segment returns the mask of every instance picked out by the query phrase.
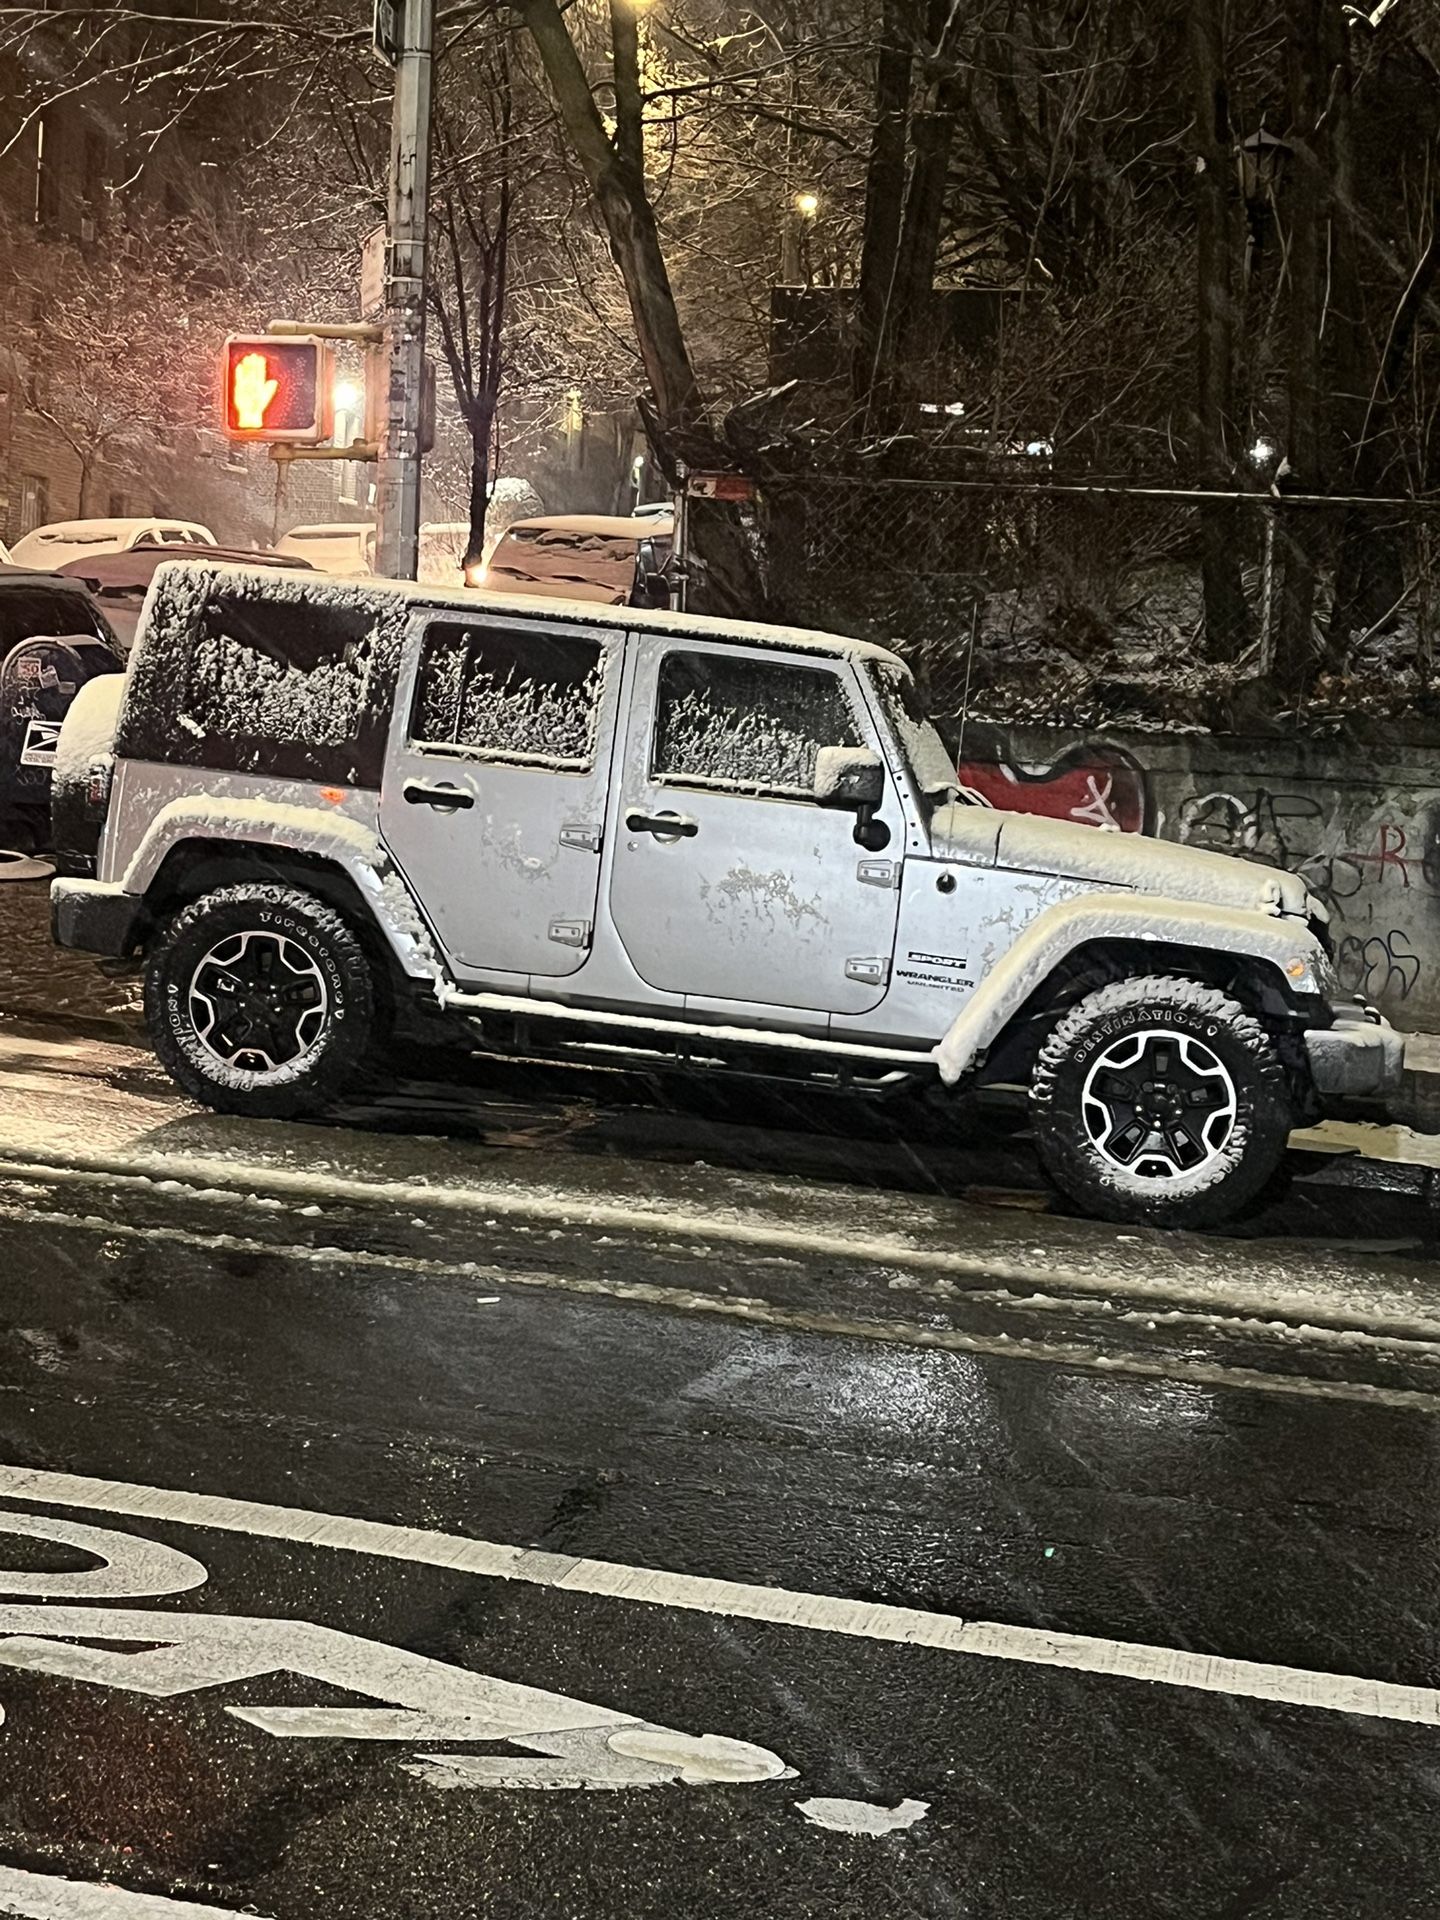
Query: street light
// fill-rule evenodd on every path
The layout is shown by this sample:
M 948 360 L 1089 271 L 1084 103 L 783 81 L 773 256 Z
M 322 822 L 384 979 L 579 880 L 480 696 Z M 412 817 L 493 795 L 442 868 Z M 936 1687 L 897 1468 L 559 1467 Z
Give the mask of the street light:
M 820 207 L 819 194 L 812 190 L 802 190 L 792 196 L 791 209 L 787 218 L 787 284 L 804 284 L 807 288 L 813 285 L 813 270 L 811 256 L 811 236 Z
M 337 412 L 353 416 L 359 411 L 362 398 L 361 390 L 354 381 L 342 379 L 334 385 L 334 404 Z

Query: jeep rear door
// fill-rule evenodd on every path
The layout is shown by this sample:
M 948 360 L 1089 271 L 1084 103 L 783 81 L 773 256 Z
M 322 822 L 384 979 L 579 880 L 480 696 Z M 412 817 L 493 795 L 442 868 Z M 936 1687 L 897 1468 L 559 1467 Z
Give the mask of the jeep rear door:
M 436 612 L 410 643 L 379 806 L 382 835 L 430 918 L 456 971 L 562 976 L 578 971 L 588 955 L 596 906 L 603 823 L 621 675 L 623 632 Z
M 813 797 L 815 755 L 824 746 L 881 746 L 848 659 L 737 647 L 646 634 L 636 638 L 636 673 L 623 762 L 610 887 L 610 915 L 631 963 L 648 985 L 705 1006 L 733 1002 L 851 1015 L 868 1012 L 886 996 L 893 952 L 906 827 L 890 772 L 879 817 L 891 831 L 888 849 L 872 853 L 855 844 L 856 814 L 820 806 Z

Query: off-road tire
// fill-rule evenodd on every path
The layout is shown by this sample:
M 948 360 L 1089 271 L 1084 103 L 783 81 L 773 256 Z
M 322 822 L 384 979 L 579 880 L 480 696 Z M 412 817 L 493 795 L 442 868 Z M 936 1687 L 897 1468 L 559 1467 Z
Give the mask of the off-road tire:
M 1288 1077 L 1274 1041 L 1261 1022 L 1221 990 L 1175 976 L 1147 976 L 1116 982 L 1094 991 L 1065 1012 L 1038 1054 L 1030 1091 L 1034 1136 L 1043 1171 L 1061 1194 L 1087 1214 L 1111 1221 L 1191 1228 L 1212 1226 L 1239 1217 L 1275 1188 L 1294 1118 Z M 1141 1102 L 1196 1100 L 1196 1111 L 1182 1114 L 1177 1134 L 1155 1132 L 1143 1117 L 1126 1121 L 1126 1098 L 1106 1098 L 1112 1088 L 1128 1086 Z M 1163 1151 L 1138 1153 L 1135 1171 L 1116 1163 L 1136 1138 L 1164 1142 Z M 1135 1080 L 1106 1062 L 1127 1059 L 1141 1045 Z M 1192 1166 L 1177 1165 L 1176 1140 L 1200 1156 Z M 1188 1077 L 1172 1066 L 1177 1058 L 1200 1069 Z M 1215 1113 L 1200 1109 L 1198 1096 L 1221 1104 Z M 1206 1135 L 1198 1144 L 1183 1131 L 1187 1127 Z M 1175 1085 L 1164 1077 L 1167 1066 L 1175 1072 Z M 1168 1158 L 1173 1172 L 1157 1171 Z
M 262 1118 L 300 1118 L 328 1111 L 359 1085 L 378 1033 L 376 984 L 359 936 L 340 912 L 303 890 L 282 884 L 242 883 L 209 892 L 177 913 L 150 947 L 145 971 L 144 1012 L 156 1056 L 185 1094 L 216 1111 Z M 220 1057 L 230 1043 L 212 1022 L 213 1043 L 208 1043 L 196 1015 L 217 1002 L 198 994 L 227 963 L 214 960 L 216 953 L 245 957 L 247 935 L 261 958 L 249 971 L 260 973 L 267 948 L 278 958 L 284 978 L 281 991 L 312 993 L 313 1003 L 297 1012 L 294 1058 L 277 1060 L 273 1071 L 255 1067 L 265 1055 L 247 1049 L 229 1062 Z M 232 1031 L 257 1032 L 253 1024 Z M 289 1010 L 275 1016 L 284 1025 Z

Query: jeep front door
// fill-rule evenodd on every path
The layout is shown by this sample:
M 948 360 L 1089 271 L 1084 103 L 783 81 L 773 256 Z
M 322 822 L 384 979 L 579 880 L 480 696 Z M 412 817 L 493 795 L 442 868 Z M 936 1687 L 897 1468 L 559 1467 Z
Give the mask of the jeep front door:
M 649 985 L 699 1003 L 740 1002 L 840 1014 L 863 1014 L 883 1000 L 890 978 L 904 832 L 899 800 L 889 776 L 879 816 L 890 830 L 889 849 L 871 852 L 855 843 L 856 814 L 819 805 L 813 797 L 816 754 L 823 747 L 880 745 L 848 662 L 646 637 L 638 643 L 637 673 L 624 754 L 610 894 L 611 917 L 633 966 Z
M 429 620 L 402 686 L 381 797 L 382 834 L 437 931 L 447 956 L 460 974 L 502 972 L 559 977 L 577 971 L 588 956 L 597 898 L 602 833 L 624 636 L 480 616 Z

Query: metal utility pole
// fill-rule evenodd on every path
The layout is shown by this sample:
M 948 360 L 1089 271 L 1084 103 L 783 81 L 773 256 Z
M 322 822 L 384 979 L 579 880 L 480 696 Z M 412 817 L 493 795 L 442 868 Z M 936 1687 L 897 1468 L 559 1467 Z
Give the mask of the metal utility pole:
M 434 0 L 381 0 L 376 9 L 376 48 L 395 68 L 395 77 L 386 271 L 385 334 L 389 376 L 382 421 L 377 496 L 377 568 L 384 577 L 415 579 L 418 565 L 421 471 L 421 424 L 424 394 L 426 261 L 431 129 Z

